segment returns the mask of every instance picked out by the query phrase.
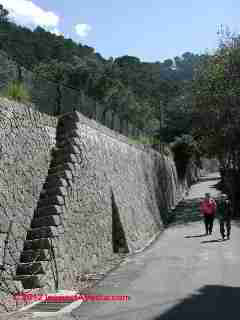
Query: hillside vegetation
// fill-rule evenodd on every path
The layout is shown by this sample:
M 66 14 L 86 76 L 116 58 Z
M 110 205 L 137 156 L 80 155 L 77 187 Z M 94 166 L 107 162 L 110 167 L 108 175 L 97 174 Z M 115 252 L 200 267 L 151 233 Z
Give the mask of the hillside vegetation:
M 91 47 L 76 43 L 70 39 L 55 35 L 39 27 L 32 31 L 14 24 L 8 20 L 8 12 L 0 6 L 0 48 L 4 51 L 19 64 L 32 71 L 36 75 L 70 87 L 83 90 L 86 95 L 105 106 L 105 112 L 112 110 L 123 118 L 127 119 L 138 128 L 143 130 L 153 143 L 171 143 L 180 169 L 186 167 L 188 159 L 195 156 L 197 161 L 204 154 L 210 157 L 216 157 L 221 162 L 221 171 L 226 183 L 225 188 L 234 202 L 235 212 L 237 215 L 240 207 L 238 185 L 240 181 L 240 140 L 239 121 L 240 117 L 239 108 L 240 86 L 240 37 L 221 29 L 219 46 L 211 55 L 206 53 L 201 55 L 186 52 L 180 56 L 160 62 L 151 63 L 142 61 L 137 57 L 127 55 L 115 58 L 105 59 Z
M 84 91 L 86 95 L 105 105 L 107 110 L 113 110 L 139 128 L 144 130 L 149 135 L 161 136 L 161 141 L 169 142 L 174 140 L 175 136 L 189 133 L 191 129 L 191 112 L 189 104 L 189 84 L 193 78 L 194 69 L 199 62 L 205 59 L 207 55 L 196 55 L 189 52 L 184 53 L 181 57 L 177 57 L 160 62 L 150 63 L 141 61 L 138 57 L 126 56 L 106 60 L 91 47 L 77 43 L 69 39 L 50 33 L 39 27 L 32 31 L 24 27 L 19 26 L 9 21 L 7 12 L 2 8 L 0 14 L 1 18 L 0 29 L 0 48 L 4 51 L 20 65 L 32 71 L 39 76 Z

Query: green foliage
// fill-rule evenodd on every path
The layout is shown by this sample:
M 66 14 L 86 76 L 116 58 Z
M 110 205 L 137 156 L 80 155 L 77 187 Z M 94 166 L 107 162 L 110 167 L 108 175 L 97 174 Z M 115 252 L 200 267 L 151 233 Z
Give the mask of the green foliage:
M 192 128 L 192 123 L 191 119 L 192 111 L 192 102 L 189 96 L 189 91 L 190 82 L 193 78 L 194 69 L 204 59 L 203 56 L 186 53 L 181 57 L 176 57 L 177 62 L 174 67 L 172 59 L 168 59 L 163 62 L 149 63 L 141 62 L 138 58 L 126 56 L 115 59 L 115 62 L 121 70 L 120 77 L 123 83 L 130 88 L 141 102 L 141 104 L 145 103 L 142 114 L 147 116 L 147 120 L 143 121 L 150 126 L 156 119 L 158 123 L 158 128 L 154 128 L 155 134 L 165 142 L 172 142 L 176 136 L 190 133 Z
M 70 39 L 66 39 L 62 36 L 58 36 L 43 29 L 44 28 L 38 27 L 33 31 L 32 31 L 25 27 L 18 26 L 11 22 L 0 23 L 0 39 L 1 49 L 5 51 L 18 62 L 25 67 L 29 69 L 33 69 L 33 67 L 41 62 L 47 63 L 53 60 L 56 60 L 68 63 L 72 63 L 75 57 L 81 58 L 88 57 L 93 57 L 100 62 L 104 60 L 100 55 L 94 53 L 94 49 L 85 45 L 78 44 Z
M 211 57 L 197 70 L 194 81 L 193 90 L 195 105 L 196 117 L 194 134 L 202 143 L 209 155 L 216 156 L 225 163 L 240 167 L 240 158 L 235 154 L 239 153 L 239 149 L 240 145 L 239 141 L 240 135 L 239 125 L 240 115 L 239 105 L 240 101 L 240 47 L 231 44 L 228 40 L 229 45 L 223 46 Z
M 0 6 L 0 23 L 3 23 L 8 21 L 8 17 L 9 13 L 8 10 L 5 9 L 1 3 Z
M 164 59 L 163 65 L 167 68 L 171 68 L 173 66 L 173 62 L 172 59 L 166 59 L 165 61 Z
M 240 39 L 240 35 L 234 35 L 228 30 L 221 34 L 220 44 L 214 55 L 205 60 L 201 67 L 197 70 L 193 84 L 194 106 L 196 113 L 196 117 L 194 134 L 201 144 L 206 154 L 210 156 L 217 157 L 220 162 L 223 182 L 228 181 L 225 187 L 232 200 L 235 213 L 239 215 L 240 204 L 239 200 L 240 154 L 240 130 L 239 126 L 240 118 Z
M 70 39 L 66 39 L 62 36 L 58 36 L 38 27 L 33 31 L 10 22 L 6 19 L 4 23 L 0 23 L 0 48 L 21 65 L 28 69 L 33 70 L 36 76 L 69 86 L 73 88 L 80 89 L 88 96 L 104 106 L 103 119 L 109 109 L 118 114 L 122 119 L 130 121 L 134 127 L 145 130 L 149 136 L 157 132 L 162 141 L 167 142 L 173 141 L 176 136 L 190 132 L 191 128 L 190 120 L 192 104 L 182 104 L 181 96 L 188 97 L 184 92 L 193 78 L 194 69 L 204 57 L 187 52 L 173 60 L 168 58 L 162 62 L 149 63 L 143 62 L 137 57 L 126 55 L 115 59 L 111 58 L 107 60 L 102 58 L 100 54 L 94 52 L 94 49 L 88 46 L 76 43 Z M 0 8 L 0 17 L 5 15 L 4 7 Z M 60 106 L 61 93 L 59 89 L 59 98 L 58 105 Z
M 27 90 L 23 85 L 23 84 L 16 82 L 11 82 L 3 93 L 3 96 L 10 99 L 20 102 L 29 102 L 31 99 L 29 94 Z
M 184 178 L 186 171 L 188 165 L 191 159 L 195 157 L 199 157 L 200 153 L 200 151 L 199 147 L 197 143 L 191 135 L 182 135 L 182 136 L 175 138 L 174 143 L 173 141 L 170 145 L 171 149 L 173 152 L 177 170 L 180 178 Z
M 137 138 L 131 138 L 131 140 L 133 143 L 140 144 L 148 145 L 150 146 L 154 144 L 158 143 L 158 140 L 155 140 L 157 139 L 151 136 L 140 136 Z
M 52 81 L 64 84 L 68 83 L 68 80 L 70 75 L 72 71 L 72 67 L 71 64 L 66 63 L 57 61 L 58 60 L 53 60 L 48 63 L 41 63 L 35 66 L 33 71 L 35 76 L 38 77 L 48 79 Z

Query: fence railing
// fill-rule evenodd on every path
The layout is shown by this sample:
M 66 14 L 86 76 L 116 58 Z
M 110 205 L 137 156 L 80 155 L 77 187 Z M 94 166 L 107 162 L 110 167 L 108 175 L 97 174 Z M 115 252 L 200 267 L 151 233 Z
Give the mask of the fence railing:
M 85 116 L 91 119 L 93 119 L 107 127 L 128 137 L 136 138 L 142 136 L 146 136 L 146 133 L 138 128 L 125 116 L 125 117 L 118 114 L 106 106 L 85 95 L 83 91 L 79 89 L 73 88 L 61 83 L 54 82 L 40 76 L 36 77 L 32 72 L 20 66 L 8 57 L 5 52 L 0 51 L 0 91 L 3 91 L 8 85 L 10 83 L 17 80 L 21 82 L 30 94 L 31 100 L 35 107 L 38 111 L 52 115 L 62 114 L 76 110 L 80 112 Z

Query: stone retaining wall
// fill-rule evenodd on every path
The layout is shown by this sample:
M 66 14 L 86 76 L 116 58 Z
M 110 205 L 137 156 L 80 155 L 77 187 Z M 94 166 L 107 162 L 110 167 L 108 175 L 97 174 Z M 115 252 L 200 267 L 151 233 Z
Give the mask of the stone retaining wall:
M 9 290 L 16 291 L 16 286 L 21 289 L 16 282 L 11 281 L 12 277 L 15 273 L 17 264 L 19 260 L 24 241 L 26 237 L 26 231 L 30 226 L 30 222 L 32 218 L 34 209 L 37 203 L 44 180 L 47 174 L 48 168 L 50 161 L 50 150 L 55 144 L 56 119 L 34 111 L 27 106 L 1 98 L 0 101 L 0 265 L 4 263 L 6 270 L 2 275 L 6 280 L 7 278 L 5 289 L 0 292 L 0 299 L 3 300 Z M 12 227 L 12 231 L 9 238 L 5 261 L 3 261 L 3 254 L 4 242 L 11 219 L 13 222 Z M 3 288 L 4 282 L 0 281 Z
M 10 102 L 1 98 L 0 103 L 1 160 L 0 183 L 0 213 L 2 230 L 12 219 L 14 230 L 10 245 L 14 254 L 8 257 L 13 271 L 17 271 L 15 280 L 21 280 L 25 288 L 32 288 L 40 283 L 36 281 L 36 274 L 49 291 L 56 286 L 47 256 L 50 252 L 55 255 L 57 266 L 55 271 L 58 277 L 57 281 L 60 288 L 72 288 L 82 273 L 102 270 L 105 263 L 124 254 L 133 253 L 143 248 L 161 232 L 170 212 L 182 198 L 191 183 L 198 179 L 198 170 L 193 166 L 188 167 L 188 175 L 184 181 L 178 181 L 176 169 L 171 153 L 165 155 L 140 145 L 130 144 L 128 139 L 76 112 L 61 116 L 57 124 L 56 119 L 39 113 L 23 105 Z M 31 281 L 26 281 L 28 275 Z M 34 277 L 29 274 L 34 273 Z
M 100 125 L 92 120 L 87 119 L 79 113 L 75 112 L 61 117 L 58 124 L 57 133 L 57 151 L 59 156 L 64 154 L 67 149 L 71 150 L 73 158 L 69 162 L 68 168 L 71 172 L 72 178 L 65 197 L 65 204 L 62 208 L 63 226 L 64 231 L 60 240 L 56 245 L 61 287 L 65 287 L 75 283 L 81 273 L 88 272 L 96 272 L 105 261 L 111 260 L 114 255 L 125 253 L 133 253 L 145 247 L 164 227 L 164 222 L 168 220 L 168 214 L 183 197 L 190 184 L 198 179 L 196 167 L 190 166 L 188 170 L 188 175 L 184 181 L 178 180 L 175 164 L 171 155 L 163 155 L 151 149 L 138 145 L 129 144 L 127 138 L 119 135 L 107 128 Z

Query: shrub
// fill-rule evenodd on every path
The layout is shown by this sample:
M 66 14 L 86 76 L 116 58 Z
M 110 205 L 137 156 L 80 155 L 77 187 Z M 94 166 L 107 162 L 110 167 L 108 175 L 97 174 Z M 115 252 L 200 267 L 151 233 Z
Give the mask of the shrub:
M 20 102 L 29 102 L 31 99 L 29 94 L 27 90 L 24 86 L 23 84 L 14 81 L 10 83 L 3 94 L 4 97 Z
M 151 145 L 155 143 L 155 141 L 153 137 L 151 136 L 140 136 L 138 137 L 128 137 L 130 143 L 136 144 Z
M 191 159 L 196 158 L 194 159 L 199 159 L 200 152 L 199 149 L 197 142 L 195 141 L 191 135 L 183 135 L 181 136 L 176 138 L 174 142 L 170 145 L 172 150 L 174 154 L 174 159 L 179 177 L 182 178 L 185 176 L 187 167 Z

